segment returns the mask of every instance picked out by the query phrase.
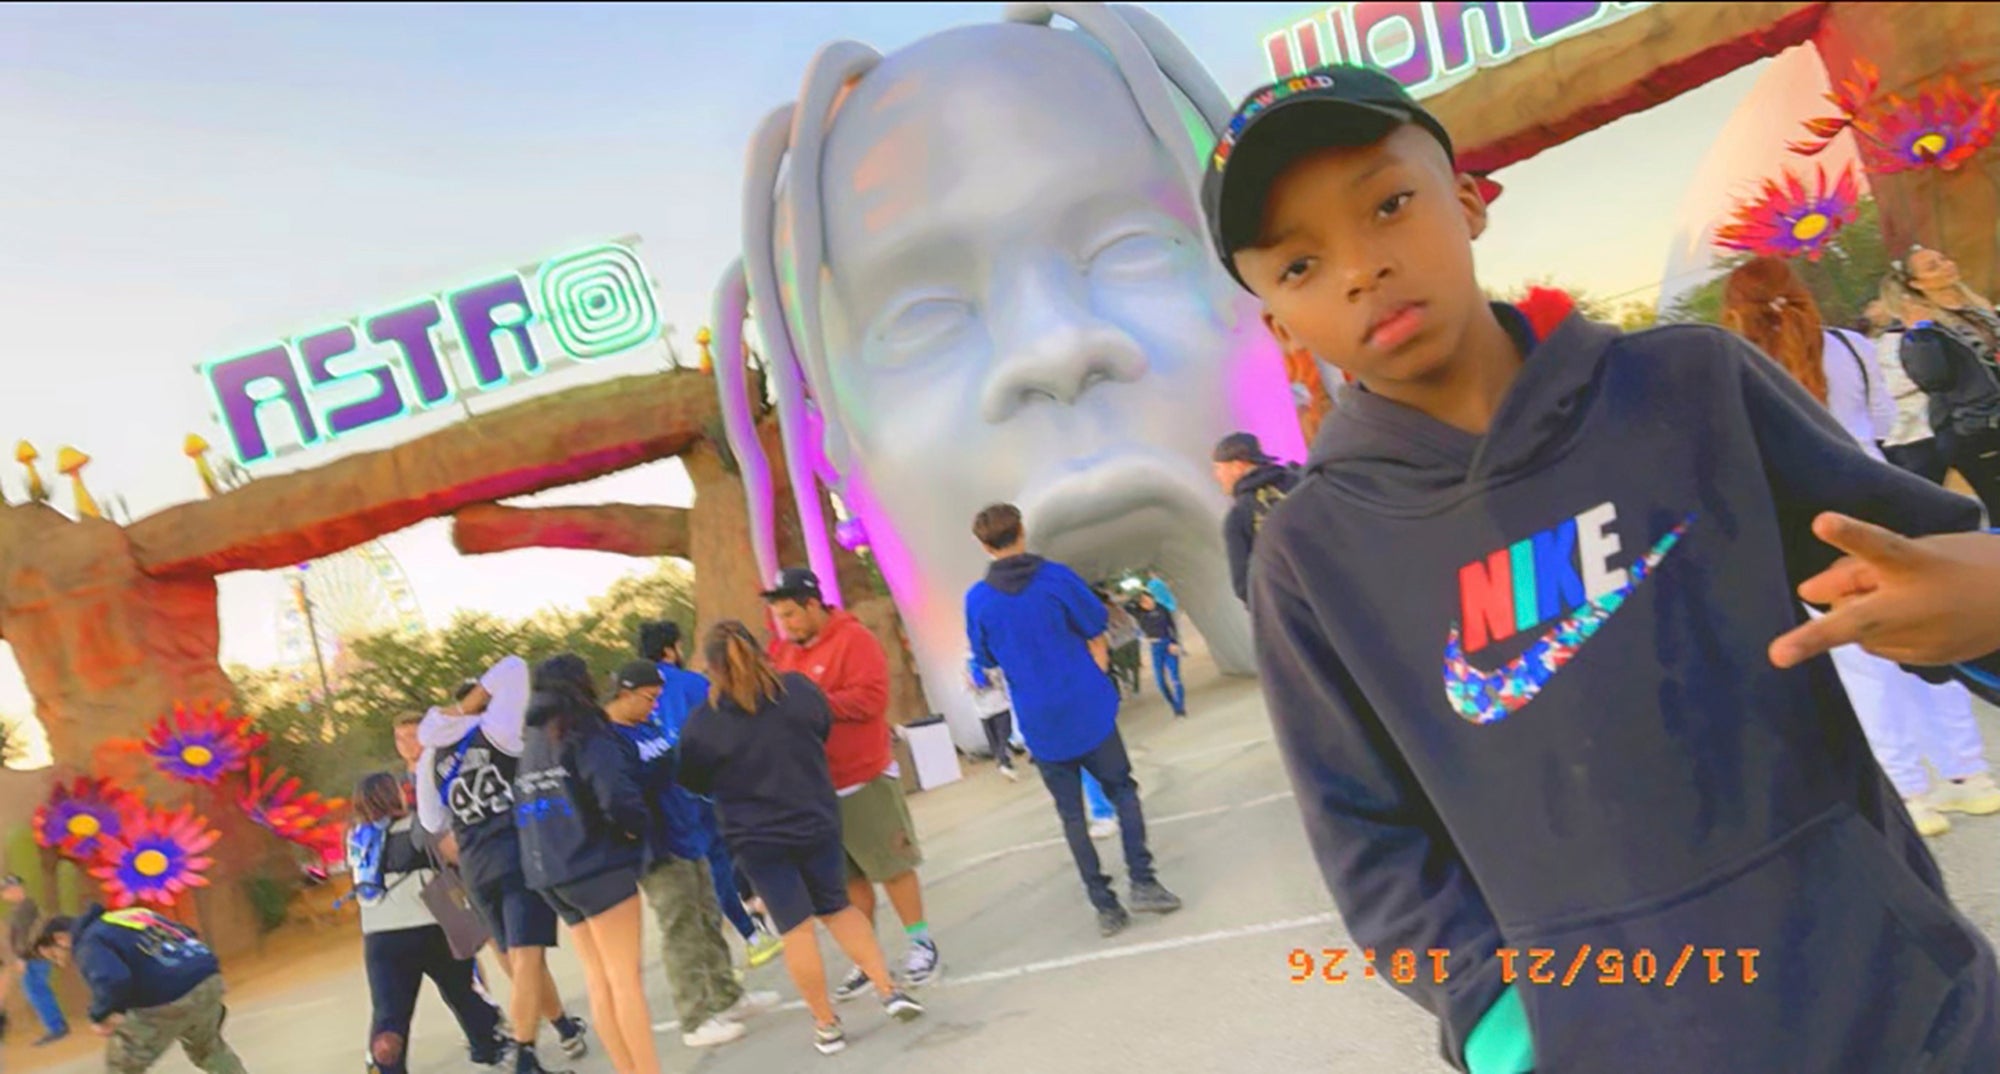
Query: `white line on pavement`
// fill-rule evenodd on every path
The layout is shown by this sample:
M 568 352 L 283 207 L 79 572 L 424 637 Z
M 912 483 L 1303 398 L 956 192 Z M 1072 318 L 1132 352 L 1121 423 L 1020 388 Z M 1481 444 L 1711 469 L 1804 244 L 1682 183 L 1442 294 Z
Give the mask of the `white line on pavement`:
M 1294 795 L 1288 791 L 1264 796 L 1246 801 L 1155 818 L 1147 817 L 1146 826 L 1150 829 L 1161 826 L 1291 799 Z M 983 864 L 1022 852 L 1066 845 L 1066 838 L 1053 838 L 1023 843 L 973 857 L 942 873 L 937 879 L 940 883 L 945 877 L 959 874 Z
M 932 987 L 937 989 L 968 986 L 1067 969 L 1098 962 L 1115 960 L 1332 923 L 1337 919 L 1331 911 L 1311 915 L 1230 928 L 1175 938 L 1117 947 L 1002 969 L 943 979 Z M 800 1010 L 806 1008 L 802 1000 L 792 1000 L 773 1009 L 780 1011 Z M 678 1027 L 678 1022 L 664 1022 L 655 1026 L 656 1031 L 666 1031 Z

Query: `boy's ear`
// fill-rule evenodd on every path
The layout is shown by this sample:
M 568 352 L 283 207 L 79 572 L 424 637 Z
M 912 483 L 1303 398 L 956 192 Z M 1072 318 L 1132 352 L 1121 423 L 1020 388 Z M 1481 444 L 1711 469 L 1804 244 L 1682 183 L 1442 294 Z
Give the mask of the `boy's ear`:
M 1487 205 L 1479 189 L 1478 181 L 1470 174 L 1460 173 L 1455 176 L 1455 192 L 1468 225 L 1469 237 L 1476 240 L 1483 234 L 1488 220 Z
M 1287 328 L 1274 315 L 1267 306 L 1260 307 L 1260 317 L 1267 329 L 1279 342 L 1284 353 L 1291 353 L 1300 349 Z

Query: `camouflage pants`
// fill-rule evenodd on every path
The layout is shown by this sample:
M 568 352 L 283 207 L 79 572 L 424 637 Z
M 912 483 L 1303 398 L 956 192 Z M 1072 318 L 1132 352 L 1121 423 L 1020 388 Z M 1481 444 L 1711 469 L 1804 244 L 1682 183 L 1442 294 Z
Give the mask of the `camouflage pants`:
M 246 1074 L 245 1066 L 221 1036 L 226 1013 L 222 977 L 212 976 L 185 995 L 170 1003 L 127 1011 L 106 1049 L 106 1074 L 141 1074 L 158 1061 L 172 1044 L 178 1041 L 191 1064 L 208 1074 Z

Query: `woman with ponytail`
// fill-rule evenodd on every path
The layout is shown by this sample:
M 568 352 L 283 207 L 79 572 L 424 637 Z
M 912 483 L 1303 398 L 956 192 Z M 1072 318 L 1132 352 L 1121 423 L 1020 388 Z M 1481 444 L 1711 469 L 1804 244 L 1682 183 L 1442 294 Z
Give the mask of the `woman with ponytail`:
M 640 786 L 637 754 L 614 729 L 599 702 L 586 663 L 566 652 L 536 667 L 514 796 L 523 870 L 530 888 L 540 893 L 568 926 L 579 950 L 594 1020 L 618 1074 L 658 1074 L 661 1069 L 641 972 L 642 920 L 638 875 L 652 809 Z
M 499 1011 L 474 988 L 473 961 L 455 958 L 446 935 L 422 898 L 423 887 L 435 876 L 435 865 L 413 840 L 413 821 L 400 778 L 387 772 L 377 772 L 360 779 L 351 798 L 353 819 L 347 839 L 347 858 L 359 902 L 365 966 L 373 1005 L 369 1045 L 372 1074 L 406 1074 L 407 1044 L 422 983 L 428 976 L 452 1011 L 465 1034 L 474 1066 L 495 1067 L 505 1055 L 505 1042 L 499 1030 Z
M 824 749 L 832 714 L 824 695 L 804 675 L 778 673 L 742 622 L 724 621 L 708 631 L 702 650 L 711 682 L 708 703 L 690 717 L 680 742 L 683 786 L 715 799 L 725 840 L 782 934 L 785 964 L 815 1020 L 817 1050 L 830 1056 L 846 1047 L 841 1025 L 833 1010 L 813 923 L 817 919 L 872 983 L 888 1014 L 904 1021 L 923 1014 L 922 1006 L 894 986 L 870 922 L 849 903 L 837 801 Z
M 1876 758 L 1903 798 L 1919 833 L 1933 837 L 1950 829 L 1944 813 L 1990 814 L 2000 811 L 2000 789 L 1990 777 L 1968 691 L 1956 683 L 1930 684 L 1853 644 L 1832 650 L 1834 664 Z M 1771 356 L 1833 415 L 1866 455 L 1884 462 L 1880 443 L 1896 420 L 1894 402 L 1868 341 L 1855 333 L 1824 328 L 1817 304 L 1790 268 L 1782 261 L 1759 257 L 1733 270 L 1725 286 L 1723 322 Z M 1943 779 L 1933 788 L 1923 763 L 1927 758 Z

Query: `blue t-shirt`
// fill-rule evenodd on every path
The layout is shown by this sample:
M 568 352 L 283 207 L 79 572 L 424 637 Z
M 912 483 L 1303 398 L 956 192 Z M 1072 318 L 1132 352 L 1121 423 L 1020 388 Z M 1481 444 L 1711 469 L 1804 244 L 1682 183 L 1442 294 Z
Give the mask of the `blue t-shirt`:
M 652 713 L 652 720 L 661 730 L 670 746 L 677 746 L 683 729 L 689 716 L 706 702 L 710 684 L 704 675 L 686 670 L 668 662 L 662 661 L 657 664 L 664 681 L 664 686 Z
M 655 814 L 655 823 L 648 827 L 646 851 L 648 866 L 673 858 L 705 860 L 717 835 L 706 802 L 679 784 L 677 749 L 662 727 L 650 721 L 634 725 L 617 725 L 616 729 L 634 748 L 638 754 L 641 786 Z

